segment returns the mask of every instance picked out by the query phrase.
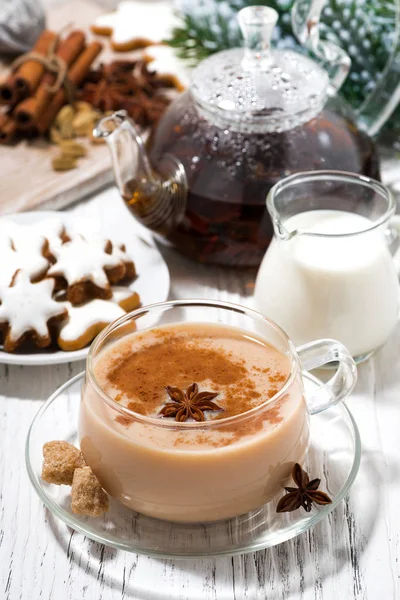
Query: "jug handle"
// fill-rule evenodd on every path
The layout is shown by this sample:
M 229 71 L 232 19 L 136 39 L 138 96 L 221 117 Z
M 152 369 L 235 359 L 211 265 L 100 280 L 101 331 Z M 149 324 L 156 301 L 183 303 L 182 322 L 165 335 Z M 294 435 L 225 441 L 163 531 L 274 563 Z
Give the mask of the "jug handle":
M 319 25 L 321 13 L 327 0 L 296 0 L 293 6 L 291 15 L 293 32 L 301 44 L 313 52 L 315 56 L 325 63 L 326 68 L 330 71 L 330 93 L 333 95 L 340 89 L 350 70 L 351 60 L 345 51 L 332 42 L 320 39 Z

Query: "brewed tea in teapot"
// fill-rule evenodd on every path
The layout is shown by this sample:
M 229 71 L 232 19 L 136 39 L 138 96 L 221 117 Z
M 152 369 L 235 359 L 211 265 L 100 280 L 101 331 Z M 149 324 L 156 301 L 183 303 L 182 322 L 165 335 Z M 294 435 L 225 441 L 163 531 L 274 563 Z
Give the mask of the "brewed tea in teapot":
M 350 64 L 343 52 L 339 52 L 330 74 L 308 57 L 289 50 L 271 50 L 270 38 L 278 16 L 275 10 L 263 6 L 244 8 L 238 13 L 246 47 L 220 52 L 206 59 L 193 71 L 190 89 L 175 99 L 151 134 L 145 146 L 134 124 L 121 111 L 100 121 L 94 135 L 106 137 L 112 153 L 116 180 L 122 196 L 133 215 L 157 236 L 184 254 L 201 262 L 232 266 L 258 267 L 274 233 L 266 207 L 266 196 L 271 187 L 282 178 L 295 172 L 325 169 L 345 170 L 379 179 L 378 159 L 371 139 L 356 123 L 349 110 L 333 93 L 343 81 Z

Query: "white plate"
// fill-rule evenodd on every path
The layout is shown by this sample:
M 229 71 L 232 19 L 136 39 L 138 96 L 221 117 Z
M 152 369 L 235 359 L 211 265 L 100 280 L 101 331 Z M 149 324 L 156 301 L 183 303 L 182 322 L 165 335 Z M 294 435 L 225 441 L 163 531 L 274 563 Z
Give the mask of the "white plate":
M 141 238 L 132 227 L 132 234 L 128 236 L 125 229 L 123 237 L 112 231 L 108 231 L 99 221 L 98 227 L 103 236 L 115 242 L 126 245 L 127 252 L 133 259 L 137 270 L 138 276 L 128 287 L 137 292 L 140 296 L 142 305 L 165 301 L 168 297 L 170 284 L 169 270 L 162 256 L 155 245 L 151 242 Z M 0 363 L 6 364 L 35 366 L 40 365 L 50 365 L 85 360 L 88 352 L 88 347 L 77 351 L 67 352 L 60 350 L 38 350 L 34 353 L 26 354 L 17 352 L 9 353 L 0 350 Z M 52 217 L 57 217 L 67 224 L 74 221 L 87 223 L 85 219 L 66 212 L 36 211 L 9 215 L 0 220 L 11 220 L 20 224 L 31 224 Z

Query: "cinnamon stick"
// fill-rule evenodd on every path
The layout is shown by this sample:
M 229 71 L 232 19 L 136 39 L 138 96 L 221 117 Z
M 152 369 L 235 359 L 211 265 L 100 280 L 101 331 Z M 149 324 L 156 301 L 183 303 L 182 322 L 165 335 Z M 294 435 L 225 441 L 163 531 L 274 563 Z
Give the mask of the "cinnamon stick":
M 68 80 L 75 86 L 79 86 L 84 80 L 90 69 L 90 66 L 101 51 L 102 45 L 97 42 L 91 42 L 75 61 L 70 68 L 68 72 Z M 47 109 L 40 117 L 37 122 L 37 126 L 40 133 L 46 132 L 55 118 L 60 109 L 66 101 L 66 93 L 64 88 L 61 88 L 54 96 Z
M 38 86 L 44 72 L 44 66 L 40 63 L 34 60 L 29 60 L 20 66 L 4 83 L 0 85 L 0 104 L 12 105 L 24 98 L 34 93 Z M 50 30 L 45 30 L 38 39 L 32 50 L 37 53 L 46 56 L 50 46 L 55 43 L 56 38 L 56 34 Z
M 17 129 L 16 123 L 14 119 L 8 115 L 2 114 L 0 118 L 0 144 L 6 144 L 10 142 L 14 139 Z
M 45 111 L 55 95 L 49 90 L 49 86 L 53 85 L 56 80 L 56 75 L 52 73 L 45 73 L 37 90 L 35 96 L 26 99 L 19 104 L 14 111 L 14 116 L 19 128 L 26 130 L 31 128 Z M 64 61 L 68 67 L 70 66 L 83 50 L 85 43 L 85 34 L 81 31 L 77 30 L 70 33 L 65 39 L 60 42 L 56 55 Z

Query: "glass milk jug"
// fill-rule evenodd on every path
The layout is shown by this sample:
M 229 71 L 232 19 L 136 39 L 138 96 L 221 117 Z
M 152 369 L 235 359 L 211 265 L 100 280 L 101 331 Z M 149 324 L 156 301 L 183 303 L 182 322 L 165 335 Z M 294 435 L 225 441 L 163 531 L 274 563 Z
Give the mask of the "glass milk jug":
M 397 323 L 399 306 L 399 282 L 392 255 L 398 245 L 397 234 L 389 225 L 395 210 L 395 202 L 389 190 L 378 182 L 364 176 L 331 171 L 322 171 L 293 175 L 279 182 L 270 192 L 267 199 L 267 207 L 274 226 L 274 238 L 265 255 L 257 277 L 255 291 L 255 305 L 258 310 L 278 323 L 298 345 L 320 338 L 335 338 L 345 344 L 355 359 L 363 360 L 386 341 Z

